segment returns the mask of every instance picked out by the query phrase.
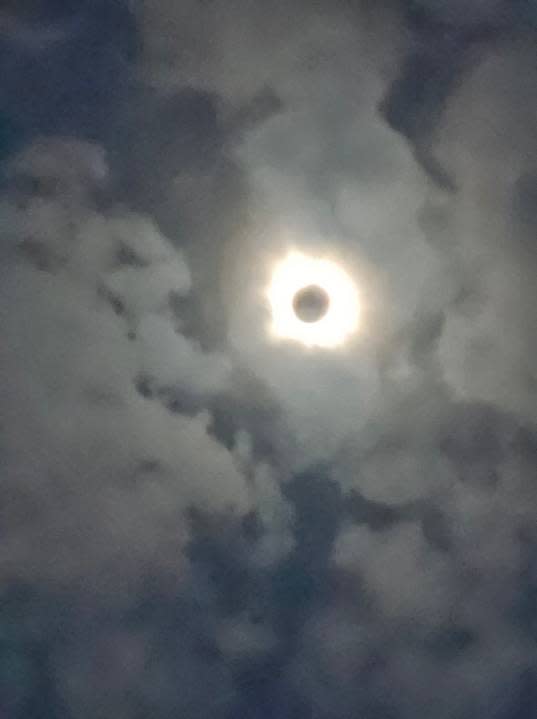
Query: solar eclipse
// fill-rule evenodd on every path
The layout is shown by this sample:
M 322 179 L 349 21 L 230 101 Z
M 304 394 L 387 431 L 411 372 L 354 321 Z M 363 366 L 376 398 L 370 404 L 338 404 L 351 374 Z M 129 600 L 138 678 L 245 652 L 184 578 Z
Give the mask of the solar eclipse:
M 307 347 L 335 348 L 344 344 L 359 327 L 360 309 L 358 291 L 351 277 L 342 267 L 332 260 L 306 255 L 294 250 L 274 266 L 267 293 L 272 318 L 271 333 L 275 338 L 295 341 Z
M 330 299 L 326 291 L 321 287 L 317 285 L 310 285 L 297 291 L 293 299 L 293 308 L 298 318 L 305 322 L 317 322 L 325 315 L 328 310 L 330 303 Z

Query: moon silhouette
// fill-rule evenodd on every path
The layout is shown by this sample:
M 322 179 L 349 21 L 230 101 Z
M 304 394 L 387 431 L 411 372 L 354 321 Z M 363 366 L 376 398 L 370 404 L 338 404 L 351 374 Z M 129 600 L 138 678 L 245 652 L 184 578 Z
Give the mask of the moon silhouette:
M 270 322 L 267 326 L 268 336 L 272 341 L 291 340 L 309 348 L 335 349 L 345 344 L 352 334 L 358 331 L 360 325 L 361 305 L 358 290 L 352 277 L 337 262 L 322 256 L 309 256 L 291 248 L 287 254 L 273 265 L 269 283 L 266 288 L 266 300 L 271 313 Z
M 302 288 L 294 295 L 293 302 L 293 308 L 296 315 L 301 321 L 308 323 L 313 323 L 319 321 L 327 312 L 329 307 L 330 301 L 328 294 L 323 288 L 317 285 L 309 285 Z

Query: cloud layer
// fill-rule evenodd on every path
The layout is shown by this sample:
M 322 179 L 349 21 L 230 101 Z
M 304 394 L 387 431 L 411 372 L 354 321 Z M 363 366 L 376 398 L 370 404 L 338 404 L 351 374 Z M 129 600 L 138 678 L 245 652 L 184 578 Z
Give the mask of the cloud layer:
M 25 13 L 13 2 L 0 14 L 0 55 L 10 64 L 0 83 L 1 200 L 0 497 L 0 713 L 19 718 L 161 717 L 346 718 L 531 719 L 537 710 L 536 398 L 535 251 L 537 168 L 535 36 L 537 15 L 533 2 L 360 2 L 180 3 L 152 0 L 142 3 L 30 3 Z M 313 352 L 268 339 L 264 291 L 272 267 L 290 245 L 336 257 L 358 280 L 364 300 L 364 331 L 341 352 Z

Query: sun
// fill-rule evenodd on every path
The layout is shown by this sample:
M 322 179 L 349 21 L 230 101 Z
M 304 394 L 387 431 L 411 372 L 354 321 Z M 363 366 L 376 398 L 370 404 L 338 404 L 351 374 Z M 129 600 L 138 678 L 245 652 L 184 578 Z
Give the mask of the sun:
M 292 250 L 285 258 L 275 264 L 266 293 L 271 312 L 270 334 L 275 338 L 295 341 L 307 347 L 334 348 L 344 345 L 353 334 L 358 330 L 360 322 L 360 302 L 357 288 L 351 277 L 340 265 L 329 259 L 309 256 Z

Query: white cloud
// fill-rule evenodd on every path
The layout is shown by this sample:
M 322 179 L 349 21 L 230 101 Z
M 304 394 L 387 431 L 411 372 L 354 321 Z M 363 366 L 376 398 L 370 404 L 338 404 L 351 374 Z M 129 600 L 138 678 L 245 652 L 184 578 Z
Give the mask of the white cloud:
M 12 225 L 10 262 L 2 268 L 2 348 L 1 357 L 4 462 L 3 503 L 9 527 L 0 550 L 0 571 L 3 577 L 21 577 L 66 585 L 93 586 L 97 592 L 122 593 L 154 571 L 180 576 L 183 563 L 182 550 L 188 534 L 183 513 L 192 504 L 211 510 L 247 511 L 250 502 L 244 476 L 239 471 L 230 452 L 208 435 L 206 416 L 190 418 L 172 414 L 157 402 L 145 400 L 136 392 L 135 381 L 141 371 L 151 371 L 159 382 L 207 395 L 223 389 L 230 363 L 224 356 L 207 355 L 179 333 L 167 302 L 168 291 L 187 292 L 190 280 L 184 261 L 147 220 L 126 214 L 123 220 L 97 213 L 86 200 L 90 186 L 65 208 L 60 182 L 46 199 L 36 197 L 17 213 L 21 223 Z M 110 282 L 121 270 L 115 269 L 126 246 L 137 258 L 125 271 L 128 282 Z M 26 152 L 26 172 L 40 166 L 41 144 Z M 101 287 L 114 288 L 126 314 L 117 314 Z M 51 149 L 46 172 L 65 180 L 64 165 L 54 166 Z M 29 226 L 40 255 L 23 249 Z M 81 164 L 92 161 L 90 147 L 80 145 Z M 129 339 L 128 332 L 133 326 L 140 334 L 136 340 Z M 69 148 L 71 162 L 77 164 L 75 145 Z M 71 179 L 76 168 L 69 167 L 67 174 Z

